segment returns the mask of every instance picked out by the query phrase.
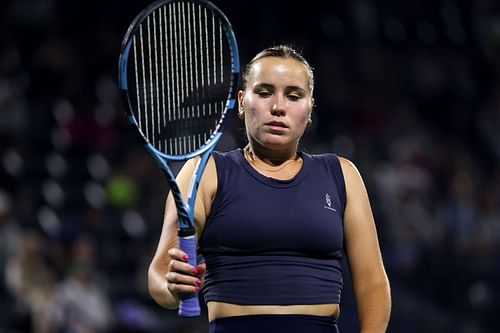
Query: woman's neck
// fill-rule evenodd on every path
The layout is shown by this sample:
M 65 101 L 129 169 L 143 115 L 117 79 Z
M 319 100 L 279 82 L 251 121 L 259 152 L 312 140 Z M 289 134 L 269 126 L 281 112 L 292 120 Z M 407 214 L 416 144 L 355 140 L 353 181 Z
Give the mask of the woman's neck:
M 296 149 L 290 150 L 276 151 L 254 146 L 249 144 L 243 149 L 250 161 L 256 161 L 260 163 L 263 163 L 269 166 L 279 166 L 285 163 L 298 160 L 299 156 Z
M 285 152 L 277 154 L 272 154 L 262 151 L 255 152 L 249 144 L 243 149 L 244 157 L 254 169 L 263 175 L 277 179 L 286 180 L 294 177 L 299 171 L 303 162 L 297 151 L 289 152 Z

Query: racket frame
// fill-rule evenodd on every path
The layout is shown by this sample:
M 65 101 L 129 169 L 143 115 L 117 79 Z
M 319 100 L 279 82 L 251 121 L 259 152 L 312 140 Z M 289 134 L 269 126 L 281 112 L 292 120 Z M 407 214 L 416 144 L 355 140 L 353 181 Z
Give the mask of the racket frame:
M 137 130 L 144 147 L 153 158 L 158 166 L 164 174 L 170 186 L 171 192 L 175 202 L 178 218 L 178 225 L 179 247 L 182 249 L 186 248 L 189 256 L 189 263 L 195 266 L 197 262 L 196 253 L 196 234 L 194 224 L 194 211 L 197 191 L 203 172 L 211 154 L 220 138 L 227 123 L 228 112 L 234 108 L 236 103 L 236 92 L 238 88 L 238 80 L 240 68 L 238 47 L 232 27 L 228 19 L 220 9 L 207 0 L 159 0 L 144 8 L 134 19 L 127 30 L 122 43 L 118 69 L 118 83 L 122 98 L 126 105 L 125 109 L 129 123 Z M 231 84 L 227 95 L 225 108 L 215 129 L 208 140 L 198 149 L 189 153 L 181 155 L 175 155 L 167 154 L 154 147 L 143 133 L 132 111 L 133 107 L 128 96 L 128 75 L 127 71 L 130 49 L 132 45 L 133 37 L 143 21 L 153 12 L 159 8 L 173 2 L 195 3 L 205 7 L 214 12 L 221 20 L 230 52 L 231 66 Z M 168 166 L 168 162 L 180 162 L 188 160 L 198 156 L 200 157 L 196 164 L 185 202 L 183 198 L 172 169 Z M 179 308 L 179 315 L 187 317 L 199 316 L 200 311 L 197 294 L 187 294 L 181 300 Z
M 179 235 L 188 236 L 194 234 L 194 206 L 196 198 L 196 194 L 201 176 L 210 155 L 221 136 L 227 121 L 226 117 L 229 110 L 234 109 L 236 102 L 236 95 L 240 65 L 237 43 L 230 22 L 221 10 L 210 2 L 202 0 L 160 0 L 153 3 L 144 9 L 138 14 L 130 25 L 124 37 L 119 62 L 119 86 L 123 99 L 127 105 L 126 110 L 129 122 L 140 132 L 143 144 L 165 175 L 170 186 L 175 200 L 179 219 Z M 175 155 L 167 154 L 155 148 L 142 133 L 134 115 L 131 111 L 133 109 L 128 96 L 127 68 L 129 55 L 132 44 L 132 38 L 142 22 L 153 12 L 159 8 L 172 2 L 198 3 L 217 13 L 223 23 L 223 27 L 231 53 L 232 69 L 232 84 L 228 96 L 223 116 L 214 132 L 204 145 L 197 150 L 185 155 Z M 185 161 L 200 155 L 200 158 L 193 173 L 193 181 L 189 187 L 186 201 L 184 202 L 173 173 L 166 161 Z

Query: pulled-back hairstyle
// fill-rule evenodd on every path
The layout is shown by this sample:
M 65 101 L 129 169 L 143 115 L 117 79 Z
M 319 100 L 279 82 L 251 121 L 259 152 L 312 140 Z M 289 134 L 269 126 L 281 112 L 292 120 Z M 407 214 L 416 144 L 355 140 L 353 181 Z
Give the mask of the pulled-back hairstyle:
M 247 65 L 244 72 L 242 77 L 243 83 L 243 88 L 246 88 L 247 84 L 247 80 L 250 73 L 252 67 L 254 63 L 263 58 L 268 57 L 275 57 L 289 59 L 293 59 L 303 64 L 306 68 L 308 74 L 309 88 L 312 96 L 314 88 L 314 76 L 313 69 L 308 62 L 299 51 L 298 51 L 291 46 L 282 44 L 264 49 L 256 55 L 254 57 Z

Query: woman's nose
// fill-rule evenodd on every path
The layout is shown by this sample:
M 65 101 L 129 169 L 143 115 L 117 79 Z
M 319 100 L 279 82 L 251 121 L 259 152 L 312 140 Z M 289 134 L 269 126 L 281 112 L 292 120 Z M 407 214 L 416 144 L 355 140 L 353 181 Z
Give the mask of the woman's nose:
M 271 110 L 271 114 L 277 116 L 281 116 L 285 114 L 284 102 L 282 98 L 278 97 L 277 97 L 274 104 L 273 105 Z
M 283 109 L 277 106 L 279 105 L 275 104 L 274 104 L 271 110 L 271 114 L 275 116 L 283 116 L 285 113 Z

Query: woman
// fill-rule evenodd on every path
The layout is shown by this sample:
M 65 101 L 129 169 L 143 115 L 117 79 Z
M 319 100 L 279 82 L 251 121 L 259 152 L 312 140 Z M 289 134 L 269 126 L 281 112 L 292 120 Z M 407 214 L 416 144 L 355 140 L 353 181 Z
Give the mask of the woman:
M 238 92 L 239 116 L 244 119 L 248 141 L 247 147 L 225 153 L 213 152 L 199 186 L 195 210 L 195 219 L 200 251 L 206 262 L 194 267 L 187 263 L 186 253 L 177 248 L 177 220 L 175 206 L 171 197 L 167 198 L 163 230 L 158 247 L 149 269 L 149 291 L 156 302 L 167 308 L 177 308 L 180 294 L 200 291 L 202 285 L 210 323 L 209 332 L 338 332 L 336 320 L 340 312 L 339 308 L 342 280 L 340 261 L 345 250 L 350 268 L 357 305 L 361 332 L 385 332 L 388 323 L 391 303 L 388 279 L 383 266 L 369 200 L 361 177 L 352 162 L 333 154 L 311 155 L 298 151 L 298 143 L 311 119 L 314 83 L 313 72 L 309 64 L 298 52 L 287 46 L 278 46 L 261 51 L 247 66 L 243 79 L 244 88 Z M 180 188 L 187 188 L 196 162 L 188 161 L 177 176 Z

